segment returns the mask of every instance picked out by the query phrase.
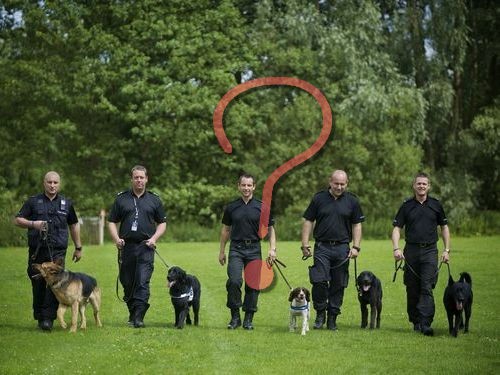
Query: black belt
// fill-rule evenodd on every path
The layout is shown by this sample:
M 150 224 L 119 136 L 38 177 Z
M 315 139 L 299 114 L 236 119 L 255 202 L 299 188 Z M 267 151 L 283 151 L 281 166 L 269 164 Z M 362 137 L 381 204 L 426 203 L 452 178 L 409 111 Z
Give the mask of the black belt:
M 339 245 L 348 244 L 348 242 L 338 241 L 318 241 L 318 244 L 325 244 L 335 246 Z
M 433 243 L 408 243 L 408 245 L 416 246 L 417 247 L 424 248 L 434 246 L 436 246 L 436 242 L 431 242 Z
M 261 241 L 259 240 L 234 240 L 231 242 L 237 243 L 241 243 L 247 245 L 258 243 Z

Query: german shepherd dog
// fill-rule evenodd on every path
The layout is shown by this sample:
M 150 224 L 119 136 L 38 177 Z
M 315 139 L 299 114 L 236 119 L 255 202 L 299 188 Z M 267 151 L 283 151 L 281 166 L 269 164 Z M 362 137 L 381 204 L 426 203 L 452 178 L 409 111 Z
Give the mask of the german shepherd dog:
M 464 333 L 468 333 L 469 323 L 471 313 L 473 298 L 471 277 L 466 271 L 460 274 L 459 282 L 454 282 L 453 277 L 449 276 L 448 286 L 446 288 L 444 294 L 443 301 L 447 314 L 449 325 L 449 332 L 452 336 L 457 337 L 459 329 L 463 327 L 464 329 Z M 465 325 L 463 321 L 463 311 L 465 314 Z
M 361 311 L 361 328 L 366 328 L 368 324 L 368 312 L 367 305 L 370 305 L 370 329 L 380 328 L 380 324 L 382 305 L 382 288 L 380 280 L 370 271 L 362 271 L 357 278 L 357 283 L 359 292 L 358 295 Z
M 179 329 L 183 328 L 185 324 L 191 325 L 191 320 L 189 312 L 190 307 L 192 307 L 194 316 L 194 325 L 198 326 L 199 318 L 200 301 L 201 293 L 201 286 L 199 281 L 195 276 L 187 274 L 184 270 L 176 266 L 174 266 L 169 269 L 167 276 L 167 285 L 170 290 L 171 301 L 175 311 L 175 327 Z
M 57 312 L 57 318 L 63 330 L 68 327 L 64 320 L 64 314 L 67 308 L 71 306 L 72 314 L 70 332 L 76 332 L 77 328 L 78 313 L 80 313 L 81 322 L 80 329 L 86 329 L 85 307 L 89 301 L 93 308 L 95 321 L 98 327 L 102 326 L 99 315 L 101 300 L 101 292 L 97 285 L 96 280 L 92 277 L 83 273 L 76 273 L 65 270 L 61 261 L 56 260 L 55 262 L 45 262 L 41 264 L 33 264 L 33 268 L 39 271 L 59 302 L 59 306 Z

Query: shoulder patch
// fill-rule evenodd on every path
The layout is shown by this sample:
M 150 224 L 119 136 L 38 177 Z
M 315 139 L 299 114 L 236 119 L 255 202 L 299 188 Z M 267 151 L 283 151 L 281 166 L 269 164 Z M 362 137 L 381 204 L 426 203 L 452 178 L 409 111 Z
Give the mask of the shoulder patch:
M 127 190 L 123 191 L 122 191 L 118 193 L 117 192 L 117 196 L 119 196 L 129 191 Z
M 148 189 L 148 193 L 149 193 L 158 197 L 159 197 L 159 194 L 155 193 L 157 192 L 149 191 Z
M 403 202 L 403 203 L 407 203 L 407 202 L 412 200 L 414 197 L 408 197 L 404 199 Z

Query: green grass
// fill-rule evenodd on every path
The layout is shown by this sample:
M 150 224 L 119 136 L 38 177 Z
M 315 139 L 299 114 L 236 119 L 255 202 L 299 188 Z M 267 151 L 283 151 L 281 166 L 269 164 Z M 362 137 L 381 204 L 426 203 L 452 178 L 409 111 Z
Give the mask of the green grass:
M 225 328 L 230 314 L 225 306 L 226 269 L 217 263 L 218 243 L 166 243 L 159 246 L 160 255 L 171 265 L 175 264 L 198 276 L 202 284 L 201 325 L 178 330 L 173 328 L 173 311 L 165 284 L 166 269 L 157 258 L 152 283 L 151 307 L 145 319 L 146 328 L 137 330 L 126 326 L 127 315 L 126 306 L 115 296 L 116 264 L 116 250 L 110 245 L 85 248 L 84 258 L 78 264 L 66 263 L 71 270 L 90 273 L 96 277 L 103 291 L 101 318 L 105 327 L 98 329 L 87 309 L 88 329 L 74 334 L 62 330 L 56 322 L 52 333 L 39 332 L 32 317 L 30 284 L 25 273 L 27 252 L 24 248 L 0 248 L 0 262 L 2 266 L 0 296 L 0 374 L 157 374 L 190 373 L 227 374 L 231 373 L 260 374 L 395 373 L 494 374 L 500 371 L 500 309 L 499 266 L 500 236 L 481 238 L 453 238 L 451 272 L 456 279 L 461 271 L 470 271 L 473 281 L 474 303 L 469 334 L 453 338 L 448 335 L 446 317 L 442 302 L 443 291 L 447 281 L 446 267 L 442 267 L 435 291 L 436 313 L 434 324 L 435 337 L 430 338 L 413 332 L 407 320 L 404 289 L 401 271 L 395 283 L 391 283 L 394 265 L 390 241 L 364 241 L 361 255 L 358 261 L 358 272 L 369 268 L 383 281 L 384 303 L 380 330 L 361 330 L 359 307 L 353 282 L 354 267 L 351 263 L 350 285 L 346 290 L 342 315 L 338 319 L 339 331 L 312 330 L 304 337 L 288 332 L 288 287 L 280 278 L 272 290 L 262 293 L 259 300 L 259 310 L 254 319 L 255 331 L 249 332 L 239 329 L 231 332 Z M 298 242 L 280 242 L 278 256 L 288 267 L 283 270 L 291 285 L 308 285 L 307 266 L 312 260 L 304 262 L 299 258 Z

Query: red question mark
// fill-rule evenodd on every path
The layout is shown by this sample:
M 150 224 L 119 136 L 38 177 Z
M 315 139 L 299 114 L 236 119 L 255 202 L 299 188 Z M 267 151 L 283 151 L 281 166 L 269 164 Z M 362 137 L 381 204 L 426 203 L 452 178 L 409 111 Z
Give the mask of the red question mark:
M 332 112 L 326 97 L 316 87 L 305 81 L 297 78 L 283 77 L 266 77 L 248 81 L 238 85 L 230 90 L 222 97 L 214 111 L 213 119 L 214 131 L 220 145 L 226 153 L 232 153 L 232 146 L 227 137 L 224 130 L 222 121 L 224 111 L 228 104 L 238 95 L 255 87 L 284 85 L 297 87 L 311 94 L 317 101 L 320 105 L 322 111 L 323 123 L 321 133 L 312 146 L 303 152 L 289 160 L 276 169 L 266 180 L 263 191 L 262 204 L 259 227 L 259 235 L 261 239 L 267 236 L 273 187 L 280 177 L 291 169 L 299 165 L 313 156 L 324 146 L 331 132 L 332 124 Z

